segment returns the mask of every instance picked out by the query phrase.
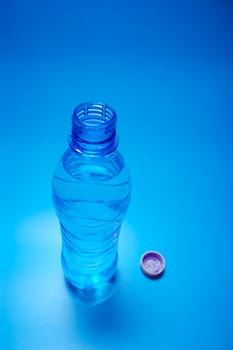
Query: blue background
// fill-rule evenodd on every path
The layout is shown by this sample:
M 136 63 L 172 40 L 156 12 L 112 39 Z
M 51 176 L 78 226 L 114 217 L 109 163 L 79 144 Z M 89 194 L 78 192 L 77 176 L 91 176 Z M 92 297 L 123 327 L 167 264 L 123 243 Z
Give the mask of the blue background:
M 173 349 L 233 350 L 233 256 L 232 252 L 233 240 L 233 124 L 232 120 L 233 104 L 233 5 L 230 0 L 194 1 L 119 0 L 115 1 L 56 1 L 34 0 L 28 1 L 0 0 L 0 77 L 1 123 L 0 152 L 1 156 L 0 207 L 1 218 L 0 291 L 0 348 L 6 350 L 66 350 Z M 117 110 L 120 146 L 131 172 L 133 184 L 133 199 L 121 233 L 118 287 L 119 291 L 115 298 L 101 307 L 87 311 L 74 300 L 65 286 L 60 265 L 60 234 L 51 199 L 51 178 L 58 159 L 66 147 L 70 126 L 70 116 L 75 106 L 83 101 L 105 101 Z M 167 262 L 166 272 L 161 279 L 154 281 L 148 279 L 140 272 L 139 261 L 142 252 L 153 249 L 162 252 Z

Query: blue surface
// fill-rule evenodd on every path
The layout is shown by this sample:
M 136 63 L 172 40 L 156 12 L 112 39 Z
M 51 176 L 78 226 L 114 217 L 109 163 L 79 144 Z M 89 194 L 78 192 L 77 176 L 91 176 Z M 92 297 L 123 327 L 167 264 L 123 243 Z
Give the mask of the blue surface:
M 233 237 L 233 140 L 232 136 L 233 86 L 232 2 L 228 1 L 117 1 L 36 1 L 1 1 L 0 22 L 1 48 L 0 63 L 1 129 L 1 203 L 1 248 L 0 349 L 33 350 L 56 349 L 60 350 L 141 349 L 150 348 L 163 350 L 178 349 L 233 350 L 233 307 L 232 303 L 233 281 Z M 86 310 L 77 304 L 64 283 L 60 263 L 60 236 L 51 198 L 51 178 L 59 156 L 65 150 L 72 110 L 80 102 L 98 100 L 109 103 L 117 110 L 119 118 L 118 129 L 121 150 L 131 171 L 133 183 L 133 199 L 121 234 L 118 288 L 117 296 L 101 308 Z M 166 258 L 166 272 L 160 280 L 151 281 L 140 272 L 139 261 L 142 252 L 153 249 L 160 251 Z

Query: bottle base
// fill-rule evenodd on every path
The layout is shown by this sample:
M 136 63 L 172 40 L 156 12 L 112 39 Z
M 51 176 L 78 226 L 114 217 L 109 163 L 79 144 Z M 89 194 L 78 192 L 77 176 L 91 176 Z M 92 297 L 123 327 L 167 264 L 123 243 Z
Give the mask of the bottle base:
M 117 277 L 116 273 L 115 273 L 112 278 L 107 281 L 104 283 L 99 284 L 95 284 L 83 287 L 79 287 L 75 286 L 65 275 L 65 281 L 67 286 L 69 290 L 76 299 L 86 305 L 91 306 L 97 305 L 103 303 L 113 297 L 116 291 L 116 281 Z
M 102 303 L 106 300 L 110 298 L 115 294 L 116 284 L 116 272 L 118 256 L 116 253 L 113 263 L 106 269 L 100 273 L 96 274 L 90 274 L 90 270 L 85 273 L 80 274 L 75 270 L 76 266 L 72 266 L 74 271 L 71 270 L 70 265 L 68 269 L 67 263 L 65 257 L 62 252 L 61 257 L 61 263 L 63 270 L 64 276 L 68 286 L 74 296 L 81 301 L 86 304 L 93 305 Z

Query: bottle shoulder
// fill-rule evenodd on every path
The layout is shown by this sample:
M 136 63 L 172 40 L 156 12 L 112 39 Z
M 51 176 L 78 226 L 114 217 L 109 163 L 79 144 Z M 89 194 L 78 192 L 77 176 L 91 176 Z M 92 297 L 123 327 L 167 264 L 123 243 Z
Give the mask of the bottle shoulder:
M 68 148 L 60 160 L 55 171 L 55 176 L 68 178 L 72 181 L 91 183 L 111 181 L 119 177 L 123 180 L 122 177 L 126 181 L 130 182 L 130 178 L 128 170 L 125 164 L 124 158 L 121 153 L 117 150 L 109 154 L 105 155 L 91 155 L 83 153 L 79 153 L 75 151 L 70 148 Z

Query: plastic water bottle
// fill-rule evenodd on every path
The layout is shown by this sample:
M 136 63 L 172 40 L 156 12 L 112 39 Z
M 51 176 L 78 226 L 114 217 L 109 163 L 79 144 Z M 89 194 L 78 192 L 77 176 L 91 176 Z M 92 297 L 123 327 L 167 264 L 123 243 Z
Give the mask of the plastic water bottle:
M 125 216 L 130 201 L 131 187 L 129 173 L 122 156 L 117 149 L 118 141 L 116 134 L 116 124 L 117 116 L 115 111 L 110 106 L 100 103 L 85 103 L 78 106 L 74 111 L 72 117 L 72 129 L 68 147 L 57 166 L 53 179 L 53 195 L 56 212 L 59 219 L 62 237 L 62 244 L 61 261 L 65 278 L 75 289 L 77 295 L 84 300 L 91 303 L 99 303 L 110 296 L 116 272 L 118 253 L 118 240 L 122 221 Z

